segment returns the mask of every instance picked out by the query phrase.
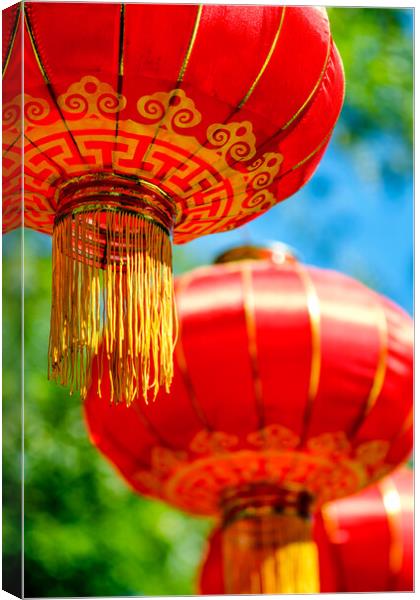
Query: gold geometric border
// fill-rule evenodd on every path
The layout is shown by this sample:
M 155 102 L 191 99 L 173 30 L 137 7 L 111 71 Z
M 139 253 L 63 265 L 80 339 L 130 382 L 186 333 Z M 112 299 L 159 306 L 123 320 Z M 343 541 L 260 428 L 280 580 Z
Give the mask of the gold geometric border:
M 283 157 L 279 152 L 266 152 L 258 155 L 252 124 L 248 121 L 212 124 L 202 129 L 202 116 L 191 99 L 180 89 L 143 96 L 134 104 L 138 119 L 121 119 L 121 115 L 129 102 L 109 85 L 92 76 L 86 76 L 70 86 L 66 92 L 57 98 L 57 107 L 50 101 L 25 95 L 23 99 L 26 211 L 26 225 L 48 231 L 51 227 L 54 214 L 53 198 L 56 187 L 66 179 L 97 171 L 110 172 L 138 177 L 161 187 L 180 207 L 180 217 L 175 226 L 176 241 L 182 243 L 205 233 L 231 229 L 241 220 L 276 204 L 276 199 L 270 188 L 279 172 Z M 16 98 L 3 109 L 3 129 L 6 140 L 13 140 L 21 115 L 21 98 Z M 198 137 L 201 131 L 205 131 L 205 140 Z M 115 128 L 118 114 L 118 133 Z

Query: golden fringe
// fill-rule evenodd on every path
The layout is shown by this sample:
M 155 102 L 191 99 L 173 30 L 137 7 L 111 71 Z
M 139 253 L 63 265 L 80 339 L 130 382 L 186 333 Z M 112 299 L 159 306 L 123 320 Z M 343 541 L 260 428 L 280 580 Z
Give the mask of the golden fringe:
M 101 210 L 95 209 L 70 214 L 58 220 L 53 232 L 53 250 L 52 299 L 48 377 L 64 385 L 70 385 L 71 394 L 75 389 L 85 396 L 90 382 L 90 368 L 92 359 L 103 349 L 99 361 L 101 371 L 105 356 L 108 360 L 111 401 L 124 401 L 129 405 L 140 392 L 147 403 L 150 397 L 154 400 L 161 385 L 168 391 L 173 377 L 173 351 L 177 326 L 173 290 L 171 244 L 168 232 L 157 223 L 146 216 L 125 210 Z M 101 394 L 102 371 L 98 382 L 98 393 Z
M 257 518 L 242 518 L 223 529 L 223 550 L 225 593 L 231 594 L 319 593 L 320 589 L 318 553 L 317 546 L 311 538 L 311 522 L 296 515 L 268 515 Z

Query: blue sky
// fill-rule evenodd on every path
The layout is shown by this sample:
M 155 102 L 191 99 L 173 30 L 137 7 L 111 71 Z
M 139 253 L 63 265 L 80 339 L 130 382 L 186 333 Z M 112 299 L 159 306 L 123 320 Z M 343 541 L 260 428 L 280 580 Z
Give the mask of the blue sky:
M 175 272 L 180 258 L 189 254 L 202 264 L 210 263 L 218 253 L 236 244 L 251 243 L 259 244 L 276 240 L 284 242 L 296 249 L 301 260 L 306 263 L 341 271 L 362 281 L 378 291 L 388 296 L 412 314 L 413 308 L 413 177 L 401 177 L 393 178 L 382 171 L 381 160 L 391 148 L 395 151 L 396 140 L 383 136 L 383 138 L 368 139 L 364 145 L 358 147 L 357 153 L 344 150 L 333 140 L 312 180 L 296 194 L 245 226 L 228 233 L 207 236 L 175 249 L 174 262 Z

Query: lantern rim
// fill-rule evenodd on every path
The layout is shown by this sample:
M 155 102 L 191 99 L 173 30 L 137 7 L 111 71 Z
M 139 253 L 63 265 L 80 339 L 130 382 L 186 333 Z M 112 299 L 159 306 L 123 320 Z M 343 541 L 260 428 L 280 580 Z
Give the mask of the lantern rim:
M 58 186 L 55 199 L 57 206 L 57 211 L 54 221 L 54 227 L 66 216 L 78 213 L 94 211 L 105 212 L 117 212 L 121 211 L 142 216 L 144 219 L 153 221 L 165 231 L 168 235 L 172 235 L 175 224 L 179 216 L 179 209 L 172 197 L 159 186 L 141 178 L 115 173 L 94 172 L 68 179 L 63 182 Z
M 266 260 L 279 265 L 287 263 L 290 264 L 295 264 L 299 262 L 298 255 L 294 248 L 282 242 L 276 241 L 260 244 L 255 244 L 235 245 L 224 251 L 216 256 L 213 262 L 215 264 L 223 264 L 247 260 L 263 261 Z
M 223 495 L 221 502 L 222 522 L 222 528 L 226 527 L 237 520 L 258 518 L 270 515 L 295 515 L 305 519 L 309 519 L 312 512 L 312 508 L 313 496 L 304 490 L 298 490 L 284 486 L 274 486 L 263 483 L 237 488 Z

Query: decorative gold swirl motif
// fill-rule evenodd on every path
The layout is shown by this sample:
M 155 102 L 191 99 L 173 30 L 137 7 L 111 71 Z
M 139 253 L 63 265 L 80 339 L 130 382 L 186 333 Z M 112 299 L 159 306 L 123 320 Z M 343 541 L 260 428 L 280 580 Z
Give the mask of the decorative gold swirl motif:
M 255 190 L 259 190 L 268 186 L 272 183 L 280 168 L 283 158 L 281 154 L 269 152 L 271 153 L 266 153 L 247 168 L 250 173 L 255 173 L 249 185 Z
M 317 490 L 317 504 L 320 506 L 329 501 L 350 495 L 365 485 L 366 480 L 356 469 L 351 472 L 346 472 L 346 476 L 343 478 L 343 471 L 337 465 L 329 470 L 315 469 L 307 476 L 305 483 L 305 487 L 310 490 Z
M 16 123 L 19 127 L 20 123 L 19 121 L 21 116 L 21 108 L 19 100 L 14 99 L 12 102 L 7 103 L 3 105 L 2 114 L 2 119 L 3 133 L 11 128 L 16 129 Z
M 313 438 L 309 439 L 307 443 L 307 446 L 309 450 L 322 455 L 335 455 L 348 454 L 350 449 L 350 444 L 343 430 L 331 433 L 325 433 Z
M 251 164 L 246 167 L 248 172 L 254 176 L 247 183 L 247 194 L 242 203 L 242 209 L 251 210 L 254 212 L 267 210 L 277 202 L 274 195 L 266 188 L 271 185 L 275 177 L 278 173 L 283 159 L 283 155 L 276 153 L 266 153 Z
M 208 127 L 207 132 L 208 141 L 213 147 L 218 149 L 218 153 L 222 158 L 228 162 L 241 162 L 246 161 L 254 157 L 256 152 L 256 140 L 252 130 L 252 123 L 248 121 L 239 123 L 237 122 L 225 124 L 215 124 Z
M 314 507 L 318 509 L 325 502 L 354 493 L 369 483 L 376 481 L 378 472 L 385 476 L 396 465 L 386 464 L 384 460 L 390 445 L 381 440 L 366 442 L 353 450 L 344 432 L 325 433 L 307 441 L 308 451 L 297 449 L 300 441 L 296 434 L 278 424 L 273 424 L 260 431 L 256 431 L 248 435 L 247 439 L 253 449 L 237 449 L 237 438 L 224 432 L 200 431 L 189 445 L 192 455 L 159 447 L 152 448 L 150 469 L 138 471 L 132 478 L 146 488 L 146 492 L 164 499 L 186 510 L 200 514 L 217 514 L 221 495 L 228 489 L 258 483 L 273 485 L 292 490 L 305 490 L 314 496 Z
M 24 94 L 24 109 L 25 125 L 38 125 L 42 121 L 47 118 L 50 114 L 50 108 L 48 104 L 45 100 L 31 97 L 31 96 Z
M 275 201 L 273 194 L 267 190 L 261 190 L 249 196 L 243 200 L 242 205 L 243 209 L 253 209 L 264 210 L 276 202 Z
M 277 202 L 269 187 L 277 176 L 283 156 L 272 152 L 257 156 L 255 136 L 250 122 L 206 125 L 210 140 L 200 133 L 196 135 L 194 128 L 202 122 L 202 118 L 193 101 L 180 89 L 148 95 L 135 102 L 139 115 L 136 120 L 121 118 L 128 101 L 94 76 L 87 76 L 72 85 L 57 100 L 64 122 L 51 99 L 40 100 L 41 106 L 27 106 L 27 124 L 32 129 L 24 142 L 25 176 L 30 183 L 25 199 L 27 226 L 51 234 L 54 217 L 54 191 L 49 182 L 58 175 L 69 179 L 93 171 L 98 172 L 111 166 L 115 173 L 138 177 L 164 187 L 168 194 L 176 200 L 180 215 L 174 230 L 174 243 L 181 243 L 209 233 L 229 230 L 247 221 L 251 215 L 267 209 Z M 16 140 L 17 132 L 12 138 L 10 129 L 4 129 L 6 146 Z M 41 212 L 36 200 L 37 195 L 42 195 L 46 200 Z M 115 122 L 118 114 L 118 144 L 115 144 Z M 52 144 L 54 148 L 54 161 L 48 159 Z M 16 202 L 10 195 L 4 202 Z M 39 102 L 34 97 L 26 102 Z M 10 124 L 14 118 L 10 112 Z
M 307 457 L 300 453 L 300 460 L 293 464 L 292 460 L 295 455 L 285 452 L 266 451 L 264 454 L 246 451 L 240 451 L 226 457 L 209 457 L 198 460 L 173 473 L 171 477 L 162 482 L 162 491 L 166 499 L 184 509 L 201 514 L 216 514 L 222 496 L 226 489 L 233 489 L 256 484 L 272 485 L 293 491 L 306 490 L 314 496 L 317 509 L 320 503 L 341 496 L 347 495 L 365 485 L 366 481 L 364 474 L 359 472 L 356 465 L 350 461 L 340 464 L 332 464 L 321 460 L 317 457 Z
M 375 466 L 380 463 L 384 460 L 388 452 L 390 447 L 390 442 L 383 440 L 375 440 L 373 441 L 366 442 L 358 446 L 356 450 L 356 457 L 358 461 L 367 466 L 371 467 Z
M 67 92 L 58 97 L 58 105 L 68 119 L 75 119 L 112 115 L 124 109 L 127 103 L 126 98 L 117 94 L 109 84 L 101 82 L 95 77 L 91 76 L 85 76 L 78 82 L 70 86 Z
M 160 476 L 165 476 L 171 473 L 176 468 L 183 465 L 187 459 L 187 456 L 185 452 L 175 451 L 163 447 L 157 446 L 152 449 L 151 459 L 153 472 L 154 472 Z
M 247 436 L 247 441 L 253 446 L 259 448 L 278 449 L 276 450 L 285 449 L 290 449 L 296 447 L 299 442 L 299 437 L 292 431 L 278 424 L 272 424 Z
M 194 452 L 199 454 L 204 453 L 211 453 L 209 452 L 219 453 L 224 452 L 238 445 L 238 440 L 237 436 L 227 434 L 223 432 L 216 431 L 212 432 L 206 430 L 202 430 L 191 440 L 190 449 Z
M 158 92 L 152 95 L 142 97 L 137 103 L 137 107 L 138 111 L 141 116 L 154 124 L 159 124 L 164 125 L 167 130 L 174 131 L 178 128 L 182 129 L 187 128 L 191 128 L 197 125 L 201 122 L 201 115 L 197 110 L 193 101 L 185 95 L 185 91 L 177 89 L 170 92 Z
M 27 94 L 22 95 L 18 95 L 8 102 L 3 105 L 2 116 L 2 125 L 3 133 L 7 132 L 12 128 L 17 131 L 22 129 L 20 121 L 22 108 L 23 105 L 24 113 L 25 127 L 33 125 L 38 125 L 50 115 L 51 110 L 47 101 L 40 98 L 35 98 Z

